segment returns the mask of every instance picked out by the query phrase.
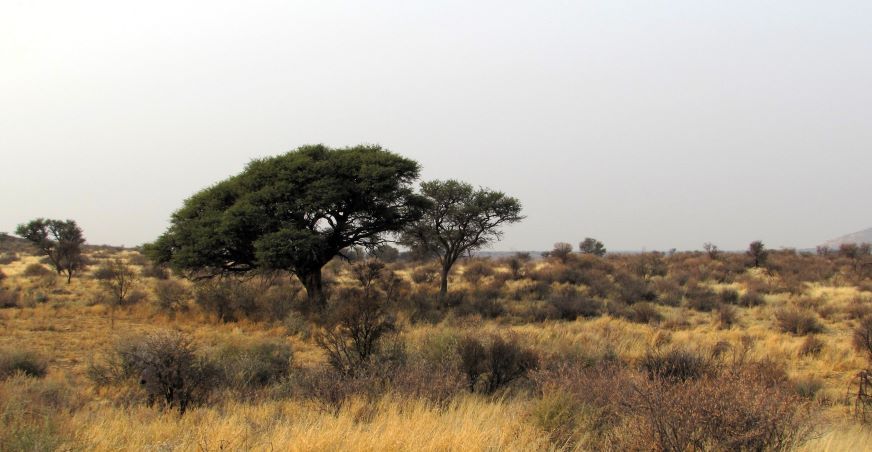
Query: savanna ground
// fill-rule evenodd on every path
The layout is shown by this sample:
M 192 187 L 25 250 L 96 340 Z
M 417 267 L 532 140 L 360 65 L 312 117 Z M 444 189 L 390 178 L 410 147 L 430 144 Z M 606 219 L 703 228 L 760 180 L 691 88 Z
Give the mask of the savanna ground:
M 453 272 L 447 300 L 438 301 L 438 270 L 426 263 L 331 262 L 324 273 L 331 293 L 329 313 L 312 312 L 298 283 L 287 275 L 195 284 L 154 268 L 135 250 L 90 248 L 90 269 L 67 284 L 24 249 L 5 250 L 0 266 L 4 276 L 0 298 L 0 450 L 795 450 L 872 450 L 872 430 L 856 412 L 856 376 L 871 364 L 852 339 L 862 320 L 872 314 L 872 284 L 865 256 L 834 253 L 826 256 L 772 251 L 765 265 L 755 269 L 746 255 L 693 253 L 591 256 L 576 254 L 533 261 L 523 256 L 498 260 L 469 259 Z M 185 412 L 149 400 L 128 352 L 156 337 L 168 337 L 190 342 L 191 358 L 209 368 Z M 107 290 L 106 265 L 117 257 L 134 270 L 136 284 L 119 307 Z M 373 339 L 365 353 L 360 353 L 354 327 L 363 325 Z

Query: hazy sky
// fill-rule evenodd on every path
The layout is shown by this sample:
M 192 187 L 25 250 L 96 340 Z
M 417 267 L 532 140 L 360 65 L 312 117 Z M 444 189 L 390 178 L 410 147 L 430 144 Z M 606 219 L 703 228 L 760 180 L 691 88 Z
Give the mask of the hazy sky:
M 733 250 L 759 238 L 772 247 L 804 247 L 872 225 L 872 1 L 701 1 L 328 1 L 86 1 L 0 0 L 0 232 L 38 216 L 77 219 L 90 243 L 135 245 L 155 239 L 166 227 L 171 212 L 197 190 L 236 173 L 252 158 L 278 154 L 310 142 L 338 146 L 375 142 L 422 163 L 424 179 L 456 178 L 507 192 L 523 201 L 527 220 L 507 230 L 499 250 L 546 249 L 558 240 L 576 244 L 587 235 L 601 239 L 611 249 L 699 248 L 707 240 Z

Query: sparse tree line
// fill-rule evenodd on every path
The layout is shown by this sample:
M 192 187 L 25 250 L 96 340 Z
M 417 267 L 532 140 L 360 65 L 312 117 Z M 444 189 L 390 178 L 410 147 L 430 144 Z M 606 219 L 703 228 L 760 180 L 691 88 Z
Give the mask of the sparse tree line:
M 503 259 L 473 258 L 474 252 L 500 239 L 503 227 L 523 220 L 520 201 L 505 194 L 454 180 L 424 182 L 416 192 L 419 164 L 375 146 L 336 149 L 309 145 L 284 155 L 252 161 L 243 172 L 192 195 L 173 215 L 169 229 L 156 240 L 124 259 L 108 254 L 90 271 L 83 233 L 73 220 L 35 220 L 16 229 L 66 281 L 87 274 L 100 282 L 114 326 L 115 310 L 151 298 L 159 311 L 172 317 L 197 309 L 222 323 L 245 319 L 283 324 L 288 333 L 313 342 L 325 353 L 326 368 L 296 369 L 288 343 L 258 342 L 209 349 L 178 332 L 160 332 L 123 339 L 90 366 L 89 377 L 97 386 L 139 385 L 148 405 L 159 404 L 184 412 L 191 406 L 216 403 L 222 392 L 287 394 L 307 398 L 328 412 L 338 412 L 347 400 L 395 391 L 443 404 L 462 391 L 489 396 L 527 390 L 540 398 L 533 418 L 552 433 L 557 445 L 574 439 L 562 426 L 593 421 L 559 416 L 594 409 L 600 421 L 590 424 L 592 448 L 675 450 L 695 449 L 788 450 L 808 437 L 813 429 L 806 399 L 796 394 L 784 370 L 769 362 L 752 362 L 742 349 L 695 351 L 679 348 L 653 348 L 639 363 L 622 360 L 606 349 L 598 356 L 570 357 L 528 346 L 520 336 L 492 334 L 452 336 L 442 343 L 413 348 L 402 335 L 404 325 L 473 319 L 502 319 L 509 323 L 571 321 L 602 316 L 680 329 L 682 320 L 664 317 L 661 307 L 676 307 L 709 314 L 721 329 L 741 324 L 736 310 L 767 304 L 767 296 L 781 294 L 791 300 L 770 319 L 780 332 L 804 338 L 803 353 L 821 353 L 822 320 L 841 315 L 857 323 L 853 343 L 856 349 L 869 354 L 872 299 L 860 297 L 845 308 L 828 307 L 806 296 L 807 284 L 853 285 L 872 292 L 872 253 L 868 244 L 821 249 L 814 253 L 767 249 L 761 241 L 751 242 L 744 253 L 725 252 L 708 242 L 701 252 L 609 253 L 602 241 L 587 237 L 577 247 L 560 241 L 538 261 L 526 252 Z M 0 379 L 4 367 L 37 376 L 46 368 L 36 357 L 10 354 L 0 357 Z M 870 371 L 858 377 L 857 413 L 864 416 L 872 405 Z M 0 306 L 17 306 L 21 293 L 0 289 Z M 46 268 L 36 263 L 21 275 L 37 281 Z M 746 290 L 712 289 L 713 284 L 741 283 Z

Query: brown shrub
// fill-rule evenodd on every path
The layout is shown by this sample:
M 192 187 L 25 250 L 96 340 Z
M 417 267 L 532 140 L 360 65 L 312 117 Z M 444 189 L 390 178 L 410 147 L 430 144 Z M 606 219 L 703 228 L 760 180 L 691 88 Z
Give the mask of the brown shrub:
M 22 273 L 23 276 L 28 277 L 40 277 L 51 276 L 56 273 L 44 265 L 36 263 L 32 263 L 27 265 Z
M 714 364 L 710 360 L 688 350 L 677 348 L 666 352 L 654 351 L 649 351 L 641 361 L 641 369 L 645 371 L 649 378 L 677 382 L 682 382 L 699 378 L 712 374 L 715 370 Z
M 640 302 L 628 307 L 624 312 L 624 316 L 629 320 L 633 322 L 640 323 L 651 324 L 658 323 L 663 320 L 663 317 L 655 305 L 647 302 Z
M 491 394 L 515 380 L 524 376 L 528 371 L 535 370 L 538 366 L 538 356 L 530 349 L 524 348 L 514 338 L 507 340 L 495 335 L 487 345 L 472 337 L 467 337 L 461 340 L 457 346 L 461 369 L 466 377 L 468 389 L 472 392 L 477 390 L 485 394 Z
M 812 312 L 795 308 L 785 308 L 778 310 L 775 314 L 776 321 L 781 331 L 799 335 L 813 334 L 822 332 L 823 328 L 818 320 L 816 315 Z
M 856 350 L 865 354 L 872 364 L 872 316 L 867 316 L 861 320 L 853 335 L 853 344 Z
M 156 303 L 158 308 L 162 311 L 170 313 L 180 312 L 186 310 L 188 300 L 192 295 L 186 286 L 180 282 L 175 280 L 158 280 L 155 285 L 154 289 L 156 297 Z
M 726 304 L 721 304 L 715 311 L 715 313 L 719 328 L 727 329 L 731 327 L 738 322 L 738 313 L 736 308 L 730 305 Z
M 630 410 L 621 426 L 612 437 L 612 445 L 623 450 L 792 450 L 809 438 L 813 431 L 808 410 L 802 407 L 799 397 L 789 388 L 774 386 L 739 372 L 727 372 L 722 374 L 676 384 L 661 380 L 633 379 L 631 396 L 623 402 Z
M 0 349 L 0 380 L 6 379 L 17 373 L 21 373 L 28 376 L 35 377 L 45 377 L 47 370 L 47 365 L 45 360 L 32 351 L 6 348 Z
M 338 372 L 352 376 L 361 369 L 368 366 L 372 358 L 381 352 L 382 339 L 387 335 L 397 330 L 394 319 L 386 311 L 383 301 L 374 296 L 366 296 L 361 290 L 349 289 L 340 293 L 336 300 L 331 302 L 324 327 L 315 337 L 317 343 L 327 354 L 329 364 Z
M 822 350 L 825 344 L 813 334 L 807 336 L 803 341 L 798 351 L 798 356 L 815 356 L 819 354 Z
M 766 302 L 762 294 L 755 290 L 749 290 L 739 298 L 738 303 L 740 306 L 747 307 L 751 307 L 763 305 Z
M 14 308 L 19 306 L 20 295 L 20 291 L 16 289 L 15 290 L 11 290 L 0 288 L 0 309 L 5 308 Z

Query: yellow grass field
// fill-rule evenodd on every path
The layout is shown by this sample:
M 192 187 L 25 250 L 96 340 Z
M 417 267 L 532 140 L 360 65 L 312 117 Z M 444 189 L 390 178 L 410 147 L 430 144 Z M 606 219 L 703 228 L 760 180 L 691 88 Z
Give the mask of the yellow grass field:
M 68 284 L 56 276 L 26 277 L 25 268 L 39 259 L 22 254 L 21 259 L 1 267 L 6 276 L 4 287 L 18 291 L 20 307 L 0 309 L 0 350 L 30 350 L 45 359 L 48 371 L 42 380 L 16 374 L 0 382 L 1 450 L 302 450 L 454 450 L 461 451 L 524 450 L 587 450 L 582 423 L 564 440 L 554 440 L 553 424 L 543 423 L 536 410 L 541 406 L 541 395 L 527 383 L 488 396 L 461 391 L 443 403 L 388 390 L 375 397 L 352 395 L 335 412 L 300 394 L 265 389 L 247 397 L 225 395 L 190 408 L 185 414 L 144 405 L 142 390 L 137 385 L 97 387 L 88 376 L 89 366 L 106 355 L 121 338 L 156 330 L 184 331 L 201 348 L 271 339 L 286 344 L 293 350 L 292 373 L 326 366 L 327 357 L 308 332 L 290 332 L 283 322 L 241 320 L 223 323 L 196 307 L 172 316 L 153 307 L 153 278 L 142 278 L 137 286 L 147 294 L 146 301 L 116 310 L 113 327 L 108 306 L 96 302 L 102 289 L 98 281 L 84 274 Z M 657 306 L 664 319 L 658 323 L 640 323 L 610 315 L 567 320 L 522 321 L 510 314 L 495 318 L 449 315 L 435 322 L 415 322 L 400 314 L 400 338 L 411 354 L 426 354 L 444 337 L 508 335 L 537 351 L 542 358 L 612 355 L 631 366 L 636 365 L 652 350 L 678 346 L 705 354 L 728 343 L 732 350 L 745 349 L 749 360 L 770 360 L 782 366 L 792 382 L 812 382 L 819 387 L 803 402 L 815 416 L 814 431 L 798 448 L 809 451 L 872 450 L 872 429 L 854 417 L 852 393 L 856 374 L 870 365 L 851 345 L 851 337 L 857 321 L 845 313 L 858 299 L 872 303 L 856 286 L 811 283 L 799 295 L 767 294 L 764 305 L 738 308 L 734 324 L 724 329 L 713 312 L 701 312 L 682 306 Z M 781 332 L 774 323 L 777 310 L 800 303 L 815 303 L 807 308 L 821 313 L 820 351 L 809 355 L 800 352 L 807 337 Z M 334 269 L 337 282 L 352 284 L 344 266 Z M 747 291 L 747 282 L 734 282 L 713 287 Z M 457 290 L 471 289 L 473 285 L 455 276 Z M 129 260 L 136 254 L 129 250 L 119 255 Z M 398 269 L 397 273 L 406 277 L 413 269 Z M 748 271 L 756 279 L 766 279 L 764 274 Z

